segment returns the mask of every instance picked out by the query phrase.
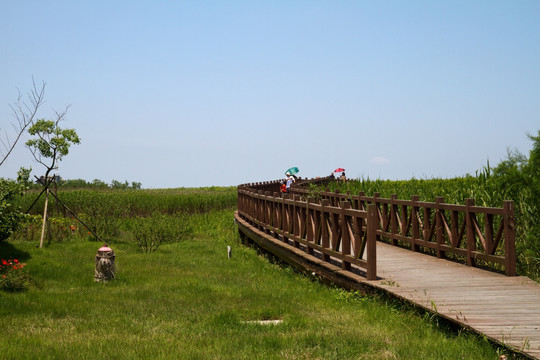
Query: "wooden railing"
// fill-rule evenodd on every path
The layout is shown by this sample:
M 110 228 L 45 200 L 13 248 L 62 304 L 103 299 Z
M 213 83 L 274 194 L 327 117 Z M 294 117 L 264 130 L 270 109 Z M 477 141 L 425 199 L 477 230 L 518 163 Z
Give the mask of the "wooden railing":
M 465 205 L 445 204 L 443 197 L 437 197 L 435 202 L 420 201 L 418 196 L 413 196 L 411 200 L 402 200 L 393 195 L 389 198 L 382 198 L 376 193 L 370 197 L 361 192 L 357 195 L 326 191 L 318 193 L 321 199 L 327 200 L 331 206 L 338 206 L 343 203 L 349 203 L 353 209 L 366 209 L 367 204 L 376 204 L 379 222 L 378 238 L 397 246 L 405 246 L 414 251 L 432 252 L 439 258 L 450 258 L 463 261 L 470 266 L 481 266 L 493 270 L 500 270 L 503 266 L 506 275 L 511 276 L 516 275 L 515 226 L 514 201 L 503 201 L 503 208 L 483 207 L 475 206 L 474 199 L 466 199 Z M 304 188 L 298 187 L 293 190 L 294 194 L 303 197 L 309 196 L 310 192 Z
M 255 185 L 238 186 L 238 215 L 256 228 L 311 255 L 319 255 L 325 262 L 339 261 L 344 270 L 351 270 L 352 264 L 365 269 L 367 280 L 376 280 L 376 241 L 377 213 L 375 205 L 368 205 L 366 210 L 352 209 L 349 203 L 345 203 L 340 207 L 331 206 L 326 199 L 317 204 L 312 198 L 301 200 L 299 196 L 289 195 L 282 195 L 277 192 L 259 190 L 256 188 L 271 189 L 272 185 L 268 183 Z
M 355 195 L 326 191 L 313 194 L 306 187 L 297 185 L 315 182 L 324 183 L 325 179 L 298 181 L 289 194 L 283 197 L 278 193 L 279 185 L 278 181 L 244 185 L 238 187 L 239 214 L 259 229 L 287 241 L 292 241 L 295 246 L 302 245 L 309 254 L 317 249 L 328 262 L 332 258 L 341 259 L 344 270 L 354 264 L 368 269 L 376 269 L 376 249 L 370 249 L 363 261 L 364 252 L 372 239 L 384 241 L 396 246 L 407 247 L 413 251 L 432 253 L 438 257 L 462 261 L 470 266 L 480 266 L 499 271 L 503 267 L 506 275 L 512 276 L 516 275 L 515 227 L 514 206 L 513 201 L 505 201 L 502 208 L 480 207 L 475 205 L 473 199 L 467 199 L 465 205 L 446 204 L 441 196 L 434 202 L 420 201 L 418 196 L 413 196 L 411 200 L 401 200 L 394 195 L 390 198 L 381 198 L 378 193 L 370 197 L 362 193 Z

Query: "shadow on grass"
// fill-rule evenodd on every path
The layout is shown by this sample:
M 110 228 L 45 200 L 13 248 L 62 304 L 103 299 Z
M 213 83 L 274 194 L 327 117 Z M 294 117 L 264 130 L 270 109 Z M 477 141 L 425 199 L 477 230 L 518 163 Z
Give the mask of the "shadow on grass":
M 28 252 L 24 251 L 21 250 L 17 248 L 12 244 L 4 241 L 5 242 L 0 242 L 0 259 L 17 259 L 21 262 L 24 262 L 31 258 L 31 256 Z

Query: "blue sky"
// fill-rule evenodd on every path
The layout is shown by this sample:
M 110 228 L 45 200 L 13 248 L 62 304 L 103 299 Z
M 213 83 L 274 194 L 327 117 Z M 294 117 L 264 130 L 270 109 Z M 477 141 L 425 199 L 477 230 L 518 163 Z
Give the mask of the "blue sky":
M 13 118 L 9 105 L 32 88 L 32 76 L 38 84 L 46 81 L 46 101 L 38 116 L 46 119 L 70 105 L 63 127 L 75 128 L 82 140 L 61 163 L 57 173 L 68 179 L 140 181 L 144 188 L 223 186 L 282 178 L 287 167 L 298 166 L 302 177 L 326 176 L 337 167 L 345 167 L 348 177 L 399 179 L 461 176 L 500 162 L 511 147 L 527 155 L 532 145 L 526 134 L 540 130 L 540 0 L 496 1 L 299 1 L 55 1 L 1 0 L 0 19 L 0 128 L 10 134 Z M 31 167 L 38 176 L 45 171 L 32 157 L 23 140 L 0 171 L 0 177 L 15 177 L 19 166 Z

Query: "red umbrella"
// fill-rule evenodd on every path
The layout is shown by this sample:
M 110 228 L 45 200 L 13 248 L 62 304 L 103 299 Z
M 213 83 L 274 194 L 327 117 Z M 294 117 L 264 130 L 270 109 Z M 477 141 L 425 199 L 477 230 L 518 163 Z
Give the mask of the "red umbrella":
M 346 170 L 343 168 L 338 168 L 334 170 L 335 173 L 339 172 L 343 172 Z

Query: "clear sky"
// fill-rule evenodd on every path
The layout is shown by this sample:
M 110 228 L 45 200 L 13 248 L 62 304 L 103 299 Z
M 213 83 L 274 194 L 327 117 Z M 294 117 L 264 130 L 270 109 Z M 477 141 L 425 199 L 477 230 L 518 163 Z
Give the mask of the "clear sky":
M 46 101 L 38 117 L 50 118 L 70 104 L 63 127 L 76 129 L 82 140 L 59 165 L 58 174 L 67 179 L 138 181 L 145 188 L 224 186 L 282 178 L 287 167 L 298 166 L 302 177 L 327 176 L 337 167 L 344 167 L 351 178 L 405 179 L 462 176 L 504 159 L 509 147 L 528 155 L 532 145 L 526 134 L 540 130 L 540 0 L 366 1 L 338 1 L 299 0 L 221 1 L 0 0 L 0 128 L 9 135 L 12 131 L 11 104 L 31 89 L 33 80 L 46 83 Z M 14 178 L 20 166 L 32 167 L 36 176 L 45 172 L 21 142 L 6 164 L 0 168 L 0 177 Z

